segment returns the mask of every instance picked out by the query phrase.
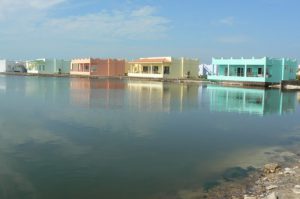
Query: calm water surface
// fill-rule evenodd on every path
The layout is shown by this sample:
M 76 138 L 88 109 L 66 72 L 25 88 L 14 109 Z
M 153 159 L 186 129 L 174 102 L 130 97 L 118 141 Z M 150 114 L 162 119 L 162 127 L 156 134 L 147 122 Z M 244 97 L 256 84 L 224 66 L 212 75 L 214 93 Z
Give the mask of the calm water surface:
M 0 76 L 0 198 L 29 198 L 64 199 L 68 198 L 143 199 L 171 197 L 179 196 L 182 191 L 200 187 L 221 174 L 225 170 L 236 165 L 251 166 L 246 155 L 258 149 L 287 145 L 291 137 L 300 134 L 300 95 L 296 92 L 282 92 L 275 90 L 245 89 L 193 84 L 189 85 L 153 82 L 110 80 L 100 80 L 35 77 Z

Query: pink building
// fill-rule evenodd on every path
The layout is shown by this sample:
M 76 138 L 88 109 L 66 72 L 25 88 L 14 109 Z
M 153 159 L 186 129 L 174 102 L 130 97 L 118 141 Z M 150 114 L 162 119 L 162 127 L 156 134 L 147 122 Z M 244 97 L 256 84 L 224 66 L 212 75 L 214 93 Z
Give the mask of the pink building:
M 126 63 L 125 60 L 113 59 L 103 59 L 95 58 L 97 59 L 91 58 L 85 58 L 83 59 L 73 59 L 71 62 L 70 74 L 73 75 L 77 75 L 98 76 L 123 76 L 125 73 L 125 67 Z

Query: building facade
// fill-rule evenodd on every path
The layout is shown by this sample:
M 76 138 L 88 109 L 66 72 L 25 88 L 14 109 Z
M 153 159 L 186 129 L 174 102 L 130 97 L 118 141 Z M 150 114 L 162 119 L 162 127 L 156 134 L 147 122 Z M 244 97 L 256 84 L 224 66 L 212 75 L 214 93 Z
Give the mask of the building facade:
M 20 61 L 4 60 L 0 60 L 0 72 L 26 72 L 25 63 L 25 62 Z
M 31 60 L 26 62 L 26 68 L 28 73 L 37 74 L 68 74 L 70 71 L 70 61 L 68 61 L 61 59 L 37 59 L 35 60 Z
M 86 58 L 82 59 L 74 59 L 71 61 L 70 72 L 71 75 L 77 75 L 98 76 L 122 76 L 125 74 L 126 70 L 126 62 L 124 59 L 118 60 L 120 59 L 103 59 L 95 58 L 97 59 L 91 58 Z
M 296 60 L 282 58 L 280 59 L 264 57 L 265 58 L 258 59 L 254 58 L 250 59 L 243 59 L 245 58 L 237 59 L 222 59 L 224 58 L 218 59 L 212 58 L 213 74 L 209 75 L 208 78 L 209 80 L 218 81 L 222 81 L 239 82 L 247 84 L 255 83 L 256 84 L 264 84 L 279 83 L 283 80 L 292 80 L 296 79 L 296 74 L 298 65 Z
M 194 78 L 198 77 L 199 65 L 199 60 L 197 59 L 178 58 L 168 57 L 151 57 L 147 58 L 142 58 L 129 62 L 129 66 L 128 75 L 130 77 L 153 78 L 179 79 L 184 78 Z

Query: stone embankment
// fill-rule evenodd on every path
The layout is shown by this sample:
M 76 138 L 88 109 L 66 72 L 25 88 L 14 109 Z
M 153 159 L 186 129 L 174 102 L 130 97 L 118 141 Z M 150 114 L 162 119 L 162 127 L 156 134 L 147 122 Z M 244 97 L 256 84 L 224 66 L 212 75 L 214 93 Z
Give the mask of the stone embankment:
M 296 150 L 285 150 L 275 151 L 270 154 L 270 159 L 272 163 L 267 164 L 260 168 L 248 170 L 246 177 L 236 179 L 232 178 L 221 183 L 198 195 L 199 198 L 214 199 L 300 199 L 300 158 L 299 145 Z
M 288 81 L 282 81 L 280 85 L 281 89 L 294 90 L 300 90 L 300 80 L 290 80 Z
M 262 175 L 259 178 L 255 183 L 256 184 L 252 187 L 253 193 L 248 195 L 244 195 L 244 199 L 300 199 L 300 163 L 295 164 L 293 168 L 287 167 L 283 168 L 279 165 L 275 163 L 271 163 L 273 164 L 268 164 L 264 167 Z
M 21 76 L 28 76 L 47 77 L 61 77 L 76 78 L 80 78 L 99 79 L 119 79 L 130 80 L 149 81 L 163 82 L 182 83 L 206 83 L 210 82 L 206 79 L 200 78 L 172 78 L 174 79 L 167 78 L 163 79 L 159 78 L 160 79 L 150 78 L 133 77 L 125 76 L 98 76 L 92 75 L 94 76 L 81 75 L 61 74 L 44 74 L 38 73 L 40 74 L 30 73 L 26 73 L 8 72 L 0 72 L 0 74 L 4 75 Z

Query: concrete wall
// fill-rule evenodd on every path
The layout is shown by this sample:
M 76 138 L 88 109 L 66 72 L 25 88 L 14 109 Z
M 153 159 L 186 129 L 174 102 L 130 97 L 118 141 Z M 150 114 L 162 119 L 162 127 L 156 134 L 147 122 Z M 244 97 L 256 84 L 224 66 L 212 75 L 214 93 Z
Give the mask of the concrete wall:
M 126 62 L 125 60 L 109 59 L 109 76 L 122 76 L 124 75 L 126 71 L 125 72 L 126 68 Z
M 60 59 L 55 59 L 54 66 L 54 71 L 52 72 L 57 73 L 61 73 L 66 74 L 70 73 L 70 63 L 72 62 Z
M 179 78 L 183 78 L 182 74 L 183 72 L 182 67 L 182 63 L 180 58 L 172 58 L 172 60 L 170 64 L 167 64 L 163 66 L 166 67 L 170 67 L 170 74 L 163 74 L 163 77 L 166 78 L 173 78 L 171 79 Z
M 267 80 L 265 81 L 272 82 L 280 82 L 282 77 L 282 59 L 270 59 L 268 58 L 266 64 L 267 66 L 267 70 L 270 74 Z
M 109 68 L 108 60 L 106 59 L 91 59 L 91 75 L 103 76 L 107 76 L 109 75 L 108 72 L 108 66 Z
M 102 76 L 123 76 L 125 73 L 125 60 L 109 59 L 92 59 L 91 62 L 91 67 L 92 67 L 91 71 L 91 75 Z
M 164 74 L 164 78 L 188 78 L 186 77 L 194 78 L 198 77 L 199 67 L 200 61 L 197 59 L 179 58 L 172 58 L 171 64 L 169 65 L 170 67 L 170 74 Z M 167 66 L 166 64 L 165 66 Z
M 6 72 L 6 60 L 0 60 L 0 72 Z

